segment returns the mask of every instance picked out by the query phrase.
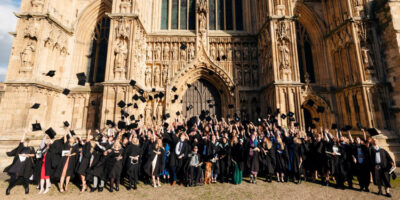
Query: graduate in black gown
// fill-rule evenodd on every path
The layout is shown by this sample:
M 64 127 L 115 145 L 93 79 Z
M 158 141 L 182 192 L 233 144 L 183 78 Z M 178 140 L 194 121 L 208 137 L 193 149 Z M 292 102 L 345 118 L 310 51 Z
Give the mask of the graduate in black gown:
M 23 180 L 23 185 L 25 189 L 25 194 L 29 194 L 29 178 L 33 175 L 34 171 L 35 151 L 33 147 L 29 146 L 30 140 L 25 138 L 27 131 L 25 131 L 21 140 L 17 148 L 9 152 L 7 152 L 7 156 L 14 157 L 12 164 L 4 169 L 4 170 L 10 177 L 9 185 L 6 190 L 6 195 L 10 194 L 11 190 L 16 184 L 19 180 Z
M 60 192 L 68 191 L 68 185 L 70 181 L 74 177 L 75 173 L 76 165 L 78 161 L 79 145 L 80 144 L 75 143 L 75 139 L 67 128 L 66 133 L 63 138 L 64 143 L 62 147 L 61 156 L 60 162 L 56 169 L 55 176 L 60 179 L 59 186 Z M 65 185 L 65 190 L 64 188 Z
M 171 147 L 170 166 L 172 170 L 173 181 L 172 185 L 176 184 L 178 179 L 180 179 L 180 184 L 182 185 L 184 181 L 184 166 L 190 146 L 187 141 L 187 137 L 185 133 L 184 132 L 184 128 L 182 127 L 178 129 L 178 133 L 176 134 L 172 132 L 169 132 L 169 134 L 165 134 L 171 142 L 170 141 Z
M 231 136 L 233 137 L 231 143 L 231 150 L 232 164 L 234 168 L 232 180 L 235 185 L 240 184 L 241 184 L 243 176 L 243 172 L 245 168 L 245 166 L 247 155 L 246 147 L 244 146 L 244 142 L 243 138 L 239 138 L 239 137 L 235 135 Z
M 231 164 L 231 149 L 228 142 L 228 138 L 227 137 L 223 137 L 222 139 L 221 148 L 219 152 L 219 161 L 221 170 L 220 171 L 220 179 L 221 183 L 228 182 L 228 175 L 230 174 L 229 171 Z
M 382 194 L 382 185 L 385 189 L 386 195 L 387 197 L 391 197 L 390 190 L 391 186 L 390 181 L 390 176 L 389 171 L 393 168 L 394 164 L 393 160 L 387 151 L 379 147 L 375 139 L 372 139 L 371 143 L 372 145 L 371 150 L 371 154 L 372 172 L 374 179 L 374 184 L 378 186 L 378 195 Z
M 272 141 L 268 137 L 264 137 L 263 142 L 263 143 L 261 146 L 261 158 L 260 162 L 262 163 L 264 171 L 265 171 L 266 179 L 267 182 L 271 182 L 272 181 L 272 177 L 274 174 L 276 162 L 276 158 L 275 155 L 276 151 Z
M 119 192 L 119 188 L 120 178 L 123 166 L 123 147 L 122 149 L 121 144 L 119 141 L 115 141 L 113 144 L 112 148 L 107 150 L 106 153 L 107 159 L 106 157 L 106 162 L 105 171 L 107 175 L 107 177 L 110 181 L 110 192 L 113 192 L 114 186 L 114 182 L 115 184 L 115 190 Z
M 288 156 L 288 152 L 287 148 L 285 144 L 280 137 L 277 137 L 275 145 L 275 147 L 276 153 L 275 151 L 276 159 L 276 165 L 275 170 L 278 182 L 283 182 L 285 181 L 285 177 L 287 170 Z
M 125 154 L 126 158 L 125 162 L 126 162 L 127 175 L 129 180 L 129 184 L 127 188 L 129 190 L 131 189 L 133 184 L 133 189 L 136 190 L 139 179 L 139 173 L 141 162 L 142 149 L 141 148 L 139 144 L 139 140 L 137 137 L 133 137 L 135 138 L 132 138 L 132 142 L 126 149 Z
M 34 180 L 39 183 L 39 187 L 40 189 L 39 194 L 44 194 L 48 193 L 51 185 L 50 178 L 53 172 L 52 166 L 51 163 L 52 159 L 52 155 L 49 151 L 52 141 L 46 134 L 42 141 L 39 148 L 36 153 L 36 160 L 37 158 L 35 169 Z M 46 183 L 46 188 L 45 186 Z
M 87 189 L 87 182 L 86 184 L 87 176 L 87 171 L 91 162 L 93 161 L 96 143 L 93 139 L 93 136 L 89 133 L 85 143 L 82 148 L 82 149 L 81 157 L 79 165 L 77 169 L 77 173 L 78 175 L 79 173 L 82 184 L 82 187 L 81 192 L 86 191 Z
M 152 143 L 152 147 L 150 152 L 149 153 L 149 158 L 146 163 L 144 167 L 145 172 L 147 175 L 152 177 L 153 188 L 154 187 L 159 187 L 161 186 L 160 182 L 160 178 L 159 178 L 162 171 L 163 161 L 164 163 L 164 157 L 165 149 L 164 151 L 162 139 L 158 138 L 157 138 L 155 143 Z
M 354 142 L 350 133 L 350 138 L 352 145 L 352 157 L 354 160 L 354 169 L 353 169 L 357 178 L 359 182 L 360 187 L 360 191 L 364 191 L 369 192 L 370 176 L 370 170 L 371 168 L 370 163 L 371 165 L 369 150 L 366 143 L 366 136 L 364 131 L 362 128 L 362 131 L 364 135 L 364 139 L 362 140 L 358 137 L 357 136 Z
M 248 153 L 247 166 L 250 172 L 250 183 L 252 183 L 256 184 L 258 171 L 259 171 L 259 165 L 260 149 L 261 143 L 260 145 L 255 132 L 252 135 L 251 133 L 250 139 L 246 142 L 247 144 Z
M 107 155 L 106 151 L 111 148 L 111 144 L 108 143 L 108 136 L 106 135 L 102 135 L 104 136 L 101 136 L 100 142 L 95 142 L 96 146 L 95 146 L 93 154 L 93 159 L 91 159 L 91 161 L 87 170 L 87 179 L 93 182 L 93 187 L 91 188 L 91 192 L 94 192 L 97 188 L 99 192 L 102 192 L 105 185 L 106 176 L 105 173 L 105 164 L 107 160 Z

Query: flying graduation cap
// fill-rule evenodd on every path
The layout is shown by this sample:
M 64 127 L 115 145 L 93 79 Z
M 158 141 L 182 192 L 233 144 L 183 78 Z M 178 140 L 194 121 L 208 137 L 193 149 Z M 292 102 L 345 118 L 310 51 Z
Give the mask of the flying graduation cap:
M 144 94 L 144 90 L 143 89 L 139 89 L 139 92 L 142 96 Z
M 337 124 L 332 124 L 332 125 L 331 129 L 334 130 L 338 128 Z
M 55 70 L 51 70 L 47 72 L 46 75 L 46 76 L 53 77 L 55 76 Z
M 324 113 L 325 109 L 324 107 L 320 106 L 317 108 L 317 112 L 320 113 Z
M 314 101 L 310 99 L 310 101 L 309 99 L 307 103 L 311 108 L 313 106 L 315 102 Z
M 136 85 L 136 81 L 135 80 L 131 80 L 129 84 L 133 87 Z
M 282 119 L 286 119 L 287 116 L 284 114 L 282 114 L 281 117 Z
M 66 88 L 65 88 L 62 93 L 65 95 L 68 95 L 70 92 L 70 90 Z
M 65 127 L 69 127 L 69 125 L 70 125 L 68 121 L 64 121 L 63 123 Z
M 177 89 L 174 85 L 172 88 L 173 93 L 174 92 L 178 91 L 177 90 Z
M 43 130 L 42 129 L 40 123 L 39 124 L 36 120 L 36 123 L 33 123 L 32 126 L 32 132 L 39 131 Z
M 187 46 L 183 43 L 181 43 L 180 49 L 185 50 L 187 49 Z
M 370 135 L 372 136 L 379 135 L 379 133 L 377 129 L 375 128 L 371 128 L 367 130 Z
M 289 112 L 288 115 L 289 117 L 293 117 L 294 115 L 294 113 L 293 112 Z
M 187 87 L 190 88 L 191 88 L 192 85 L 191 84 L 187 84 Z
M 234 105 L 233 104 L 229 104 L 228 107 L 229 109 L 233 109 L 234 107 Z
M 41 106 L 40 105 L 39 103 L 35 103 L 31 108 L 33 109 L 37 109 Z
M 119 101 L 118 105 L 120 108 L 124 108 L 126 105 L 126 103 L 122 100 L 120 101 Z
M 55 137 L 56 133 L 51 127 L 45 131 L 45 135 L 46 134 L 52 139 Z
M 78 79 L 78 85 L 84 86 L 86 82 L 86 78 L 87 80 L 85 73 L 83 72 L 79 73 L 76 74 Z

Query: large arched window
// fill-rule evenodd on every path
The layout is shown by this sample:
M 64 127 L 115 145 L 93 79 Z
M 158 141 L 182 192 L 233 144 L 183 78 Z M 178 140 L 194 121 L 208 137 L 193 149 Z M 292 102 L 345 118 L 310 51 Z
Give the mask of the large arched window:
M 195 10 L 196 0 L 162 0 L 162 4 L 161 27 L 162 30 L 195 30 Z
M 306 74 L 308 74 L 308 78 L 311 83 L 315 83 L 315 77 L 313 60 L 312 51 L 312 47 L 310 37 L 306 30 L 305 29 L 300 23 L 296 23 L 297 34 L 297 38 L 298 56 L 299 60 L 300 74 L 301 82 L 305 82 L 306 78 Z
M 90 54 L 88 56 L 88 74 L 89 74 L 88 78 L 88 82 L 92 83 L 99 82 L 104 82 L 106 65 L 107 53 L 110 24 L 110 19 L 105 16 L 97 24 L 92 37 L 92 41 L 90 50 Z
M 243 23 L 242 4 L 242 0 L 209 0 L 209 24 L 210 30 L 243 30 Z

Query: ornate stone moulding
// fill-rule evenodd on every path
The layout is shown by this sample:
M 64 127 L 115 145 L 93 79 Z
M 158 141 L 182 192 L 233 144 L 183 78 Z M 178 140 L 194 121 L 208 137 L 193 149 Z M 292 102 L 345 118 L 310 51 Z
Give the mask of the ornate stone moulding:
M 63 24 L 49 13 L 44 14 L 32 13 L 28 12 L 18 13 L 14 12 L 14 15 L 19 18 L 28 18 L 32 17 L 39 18 L 43 18 L 48 20 L 52 23 L 53 23 L 57 26 L 62 30 L 67 33 L 71 35 L 74 33 L 74 28 L 68 26 Z

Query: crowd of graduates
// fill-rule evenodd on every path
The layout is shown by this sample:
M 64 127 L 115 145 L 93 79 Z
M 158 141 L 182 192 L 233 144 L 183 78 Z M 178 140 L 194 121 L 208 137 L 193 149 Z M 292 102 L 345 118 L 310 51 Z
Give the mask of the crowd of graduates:
M 378 146 L 377 142 L 362 128 L 360 137 L 353 137 L 349 129 L 339 129 L 335 126 L 329 129 L 310 127 L 305 131 L 299 130 L 298 123 L 280 127 L 276 116 L 270 115 L 252 122 L 238 118 L 218 119 L 214 116 L 185 118 L 181 116 L 161 125 L 147 125 L 141 120 L 132 121 L 124 117 L 118 122 L 107 121 L 106 128 L 89 132 L 85 138 L 81 138 L 68 128 L 69 124 L 65 122 L 65 133 L 60 133 L 61 137 L 56 137 L 55 131 L 48 129 L 38 149 L 29 145 L 29 138 L 23 137 L 18 147 L 6 154 L 14 157 L 12 164 L 4 170 L 10 175 L 9 185 L 6 191 L 7 196 L 19 180 L 23 182 L 25 193 L 29 194 L 29 184 L 34 183 L 42 194 L 48 193 L 52 182 L 56 183 L 60 192 L 68 192 L 69 182 L 73 181 L 80 185 L 80 191 L 101 192 L 106 188 L 110 192 L 119 191 L 121 184 L 129 190 L 136 190 L 139 183 L 160 187 L 161 183 L 191 187 L 203 185 L 205 182 L 241 184 L 243 177 L 249 177 L 250 183 L 255 184 L 259 181 L 293 182 L 299 184 L 304 180 L 328 186 L 329 185 L 342 189 L 353 189 L 353 181 L 356 176 L 359 183 L 356 190 L 368 192 L 371 181 L 378 186 L 378 193 L 390 197 L 390 179 L 395 177 L 393 170 L 395 165 L 388 152 Z

